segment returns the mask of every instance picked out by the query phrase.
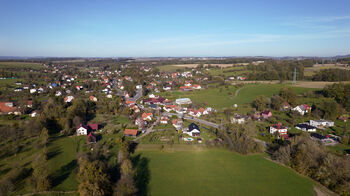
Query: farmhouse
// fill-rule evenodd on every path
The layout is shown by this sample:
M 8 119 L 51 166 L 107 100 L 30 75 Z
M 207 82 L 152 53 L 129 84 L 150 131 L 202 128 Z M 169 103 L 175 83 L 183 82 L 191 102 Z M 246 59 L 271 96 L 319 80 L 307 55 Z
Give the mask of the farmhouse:
M 135 137 L 139 134 L 139 131 L 135 129 L 125 129 L 124 132 L 124 136 L 128 136 Z
M 301 123 L 303 124 L 299 124 L 295 125 L 295 128 L 306 132 L 316 132 L 316 127 L 310 125 L 305 123 Z

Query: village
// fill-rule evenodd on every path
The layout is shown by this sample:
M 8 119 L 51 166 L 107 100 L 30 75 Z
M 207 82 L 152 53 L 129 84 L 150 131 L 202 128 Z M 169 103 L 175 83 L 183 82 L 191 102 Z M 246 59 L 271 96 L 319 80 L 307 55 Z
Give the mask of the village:
M 216 138 L 213 129 L 222 129 L 225 123 L 207 120 L 214 115 L 220 115 L 223 111 L 212 106 L 195 103 L 186 96 L 186 92 L 194 93 L 205 90 L 205 86 L 209 88 L 211 75 L 205 74 L 211 68 L 193 69 L 181 72 L 177 71 L 173 72 L 155 72 L 153 67 L 143 65 L 139 66 L 140 72 L 148 78 L 142 80 L 125 74 L 130 65 L 126 64 L 113 71 L 104 71 L 93 69 L 87 70 L 80 74 L 70 74 L 69 66 L 59 64 L 44 65 L 43 74 L 55 74 L 56 81 L 45 76 L 46 83 L 27 83 L 20 81 L 15 81 L 12 88 L 16 95 L 21 96 L 25 94 L 29 99 L 16 102 L 4 101 L 0 103 L 0 114 L 27 115 L 33 118 L 40 116 L 39 105 L 48 101 L 42 98 L 48 95 L 57 98 L 62 98 L 67 107 L 77 99 L 84 99 L 97 105 L 104 101 L 119 99 L 118 104 L 122 107 L 128 109 L 127 116 L 130 122 L 122 131 L 124 136 L 131 137 L 134 141 L 156 131 L 159 125 L 181 134 L 181 140 L 188 142 L 202 142 L 200 126 L 203 126 L 204 130 L 211 133 L 206 139 L 212 140 Z M 321 119 L 310 119 L 309 121 L 295 124 L 293 128 L 310 133 L 311 138 L 321 141 L 327 145 L 334 145 L 340 142 L 340 136 L 321 133 L 326 129 L 334 126 L 334 122 Z M 249 121 L 257 122 L 266 121 L 273 116 L 271 109 L 260 111 L 255 110 L 252 114 L 232 113 L 227 122 L 233 124 L 243 124 Z M 111 132 L 103 128 L 98 122 L 93 123 L 93 129 L 87 121 L 80 121 L 76 128 L 70 127 L 76 131 L 76 135 L 86 135 L 88 141 L 96 142 L 96 134 Z M 280 122 L 271 123 L 264 128 L 268 131 L 259 135 L 274 135 L 276 139 L 289 140 L 288 132 L 290 128 Z M 292 112 L 303 116 L 311 113 L 311 106 L 304 104 L 293 107 L 286 101 L 281 104 L 280 110 L 287 113 Z M 243 81 L 248 78 L 240 75 L 226 77 L 228 81 Z M 172 92 L 184 92 L 183 96 L 167 98 Z M 342 121 L 346 122 L 347 116 L 338 116 Z M 237 104 L 232 103 L 232 109 L 238 108 Z

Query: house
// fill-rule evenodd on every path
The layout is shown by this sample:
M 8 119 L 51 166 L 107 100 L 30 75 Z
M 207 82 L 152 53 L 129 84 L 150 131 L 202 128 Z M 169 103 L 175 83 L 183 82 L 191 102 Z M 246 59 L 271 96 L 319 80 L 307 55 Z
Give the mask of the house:
M 262 117 L 266 119 L 272 117 L 272 115 L 271 111 L 267 110 L 265 110 L 265 111 L 261 113 Z
M 347 122 L 348 118 L 349 117 L 343 116 L 341 116 L 337 119 L 344 121 L 342 122 Z
M 261 114 L 257 112 L 253 113 L 255 114 L 252 114 L 251 118 L 254 120 L 260 120 L 261 116 Z
M 31 112 L 30 116 L 34 118 L 35 117 L 38 115 L 38 111 L 36 110 L 32 112 Z
M 173 119 L 172 122 L 173 127 L 174 126 L 176 130 L 178 130 L 182 129 L 183 125 L 183 121 L 180 119 Z
M 128 105 L 130 108 L 130 106 L 135 104 L 135 101 L 133 101 L 128 99 L 125 101 L 126 105 Z
M 160 122 L 162 124 L 167 124 L 169 119 L 165 116 L 162 116 Z
M 194 86 L 193 84 L 193 89 L 198 89 L 196 90 L 201 89 L 201 86 L 197 84 L 195 84 Z
M 93 96 L 90 96 L 89 99 L 90 101 L 97 102 L 97 98 Z
M 151 121 L 153 116 L 153 114 L 151 113 L 143 113 L 142 115 L 142 119 L 145 120 Z
M 139 134 L 139 131 L 135 129 L 125 129 L 124 132 L 124 136 L 128 136 L 135 137 Z
M 232 124 L 237 123 L 238 124 L 242 124 L 246 122 L 246 117 L 245 117 L 241 115 L 236 114 L 235 116 L 231 118 L 231 122 Z
M 72 96 L 67 96 L 64 98 L 64 102 L 69 103 L 73 101 L 74 99 L 74 97 Z
M 95 135 L 91 132 L 90 132 L 87 137 L 87 141 L 91 143 L 96 143 L 97 140 Z
M 296 111 L 297 112 L 301 115 L 305 115 L 307 113 L 311 110 L 311 107 L 306 104 L 302 104 L 304 105 L 299 105 L 294 108 L 290 109 L 293 111 Z
M 163 90 L 166 91 L 172 90 L 171 89 L 171 87 L 169 86 L 163 86 Z
M 332 142 L 331 139 L 328 138 L 320 134 L 316 133 L 311 133 L 310 136 L 312 139 L 317 140 L 323 142 Z
M 61 96 L 62 94 L 62 92 L 60 91 L 56 91 L 55 96 Z
M 136 85 L 136 89 L 142 89 L 142 85 Z
M 30 89 L 30 93 L 32 94 L 37 92 L 37 90 L 35 89 Z
M 199 126 L 194 123 L 192 123 L 188 126 L 188 130 L 185 132 L 183 132 L 193 137 L 197 137 L 200 136 L 200 131 Z
M 179 105 L 187 104 L 191 104 L 193 102 L 188 98 L 178 98 L 180 99 L 176 99 L 175 103 Z
M 273 134 L 277 132 L 280 134 L 283 133 L 281 134 L 286 134 L 287 132 L 287 127 L 282 126 L 282 124 L 275 124 L 271 126 L 270 127 L 270 133 Z
M 96 124 L 88 124 L 89 131 L 90 130 L 94 132 L 98 131 L 99 125 L 95 123 Z
M 299 124 L 295 125 L 295 128 L 306 132 L 316 132 L 316 127 L 310 125 L 305 123 L 301 123 L 303 124 Z
M 30 108 L 34 107 L 33 106 L 33 101 L 32 100 L 28 100 L 27 103 L 27 105 L 26 106 Z
M 88 127 L 85 125 L 81 124 L 77 127 L 76 131 L 78 136 L 83 135 L 87 135 L 88 133 Z
M 16 113 L 17 107 L 14 106 L 13 102 L 0 102 L 0 113 L 7 114 L 12 114 Z
M 285 111 L 289 110 L 291 106 L 290 105 L 288 102 L 284 102 L 282 105 L 282 106 L 281 110 L 284 111 Z
M 330 127 L 334 126 L 334 122 L 332 121 L 330 121 L 322 119 L 320 120 L 310 120 L 310 125 L 321 129 L 325 127 Z

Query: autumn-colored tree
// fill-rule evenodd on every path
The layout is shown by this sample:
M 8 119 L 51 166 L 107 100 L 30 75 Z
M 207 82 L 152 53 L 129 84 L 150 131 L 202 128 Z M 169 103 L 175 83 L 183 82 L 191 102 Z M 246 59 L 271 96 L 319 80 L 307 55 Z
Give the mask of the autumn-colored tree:
M 78 190 L 81 195 L 88 195 L 99 196 L 110 195 L 111 193 L 110 182 L 108 177 L 102 164 L 98 161 L 90 161 L 86 158 L 82 157 L 78 160 L 79 164 L 78 179 L 80 183 L 78 189 Z
M 47 128 L 44 127 L 41 132 L 40 134 L 40 138 L 42 145 L 46 145 L 48 141 L 49 137 L 49 134 Z
M 41 191 L 45 191 L 49 190 L 51 186 L 48 174 L 49 173 L 48 169 L 47 158 L 46 160 L 46 155 L 42 154 L 39 154 L 34 160 L 32 164 L 33 172 L 32 177 L 32 181 L 31 181 L 35 190 L 39 192 Z

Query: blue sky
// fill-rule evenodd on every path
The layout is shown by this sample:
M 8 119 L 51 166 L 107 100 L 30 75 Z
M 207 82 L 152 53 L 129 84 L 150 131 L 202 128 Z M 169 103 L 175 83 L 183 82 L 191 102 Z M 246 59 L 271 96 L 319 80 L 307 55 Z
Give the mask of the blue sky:
M 174 0 L 170 1 L 162 0 L 156 0 L 148 1 L 144 0 L 120 1 L 96 0 L 73 1 L 57 0 L 0 0 L 0 56 L 73 56 L 96 57 L 112 57 L 133 56 L 137 57 L 164 56 L 297 56 L 326 56 L 350 54 L 350 0 L 295 0 L 291 1 L 269 0 L 250 0 L 238 1 L 230 0 L 196 1 Z

